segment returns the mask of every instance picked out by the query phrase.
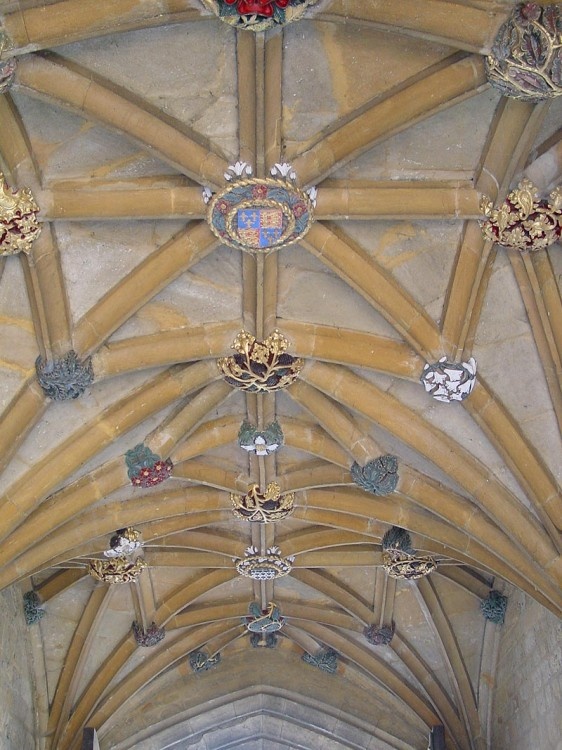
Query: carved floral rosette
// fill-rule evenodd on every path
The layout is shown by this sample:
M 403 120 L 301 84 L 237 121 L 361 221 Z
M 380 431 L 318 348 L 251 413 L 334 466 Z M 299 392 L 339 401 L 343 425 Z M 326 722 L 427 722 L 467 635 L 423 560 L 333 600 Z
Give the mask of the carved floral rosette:
M 189 662 L 192 669 L 195 673 L 207 671 L 218 665 L 221 660 L 221 654 L 217 653 L 211 657 L 205 650 L 198 650 L 193 652 L 189 656 Z
M 266 634 L 275 632 L 279 630 L 283 627 L 285 621 L 281 614 L 278 606 L 273 602 L 269 602 L 267 608 L 263 610 L 257 602 L 252 602 L 249 606 L 249 615 L 244 618 L 242 622 L 250 633 Z
M 294 511 L 294 493 L 281 494 L 279 485 L 274 482 L 268 484 L 265 492 L 260 492 L 258 484 L 251 484 L 246 495 L 231 494 L 231 499 L 234 515 L 238 518 L 252 522 L 269 523 L 285 519 Z
M 81 396 L 94 379 L 94 375 L 91 357 L 79 360 L 75 350 L 71 350 L 62 358 L 50 361 L 44 360 L 40 355 L 36 360 L 35 364 L 38 381 L 46 396 L 56 401 L 72 400 Z
M 378 496 L 383 496 L 391 493 L 395 490 L 398 483 L 398 460 L 396 456 L 390 455 L 384 455 L 368 462 L 363 468 L 356 461 L 352 464 L 350 472 L 353 480 L 358 486 L 366 491 Z
M 0 171 L 0 256 L 8 256 L 23 252 L 28 253 L 31 249 L 33 242 L 38 236 L 41 230 L 37 217 L 39 209 L 29 188 L 24 188 L 17 190 L 10 188 L 5 181 L 4 175 Z
M 273 580 L 288 575 L 291 571 L 294 560 L 294 556 L 282 557 L 278 547 L 272 547 L 267 549 L 265 554 L 260 553 L 255 546 L 250 546 L 245 551 L 245 557 L 236 559 L 235 566 L 238 573 L 243 576 L 259 581 Z
M 331 674 L 335 674 L 337 671 L 337 660 L 338 656 L 337 652 L 332 649 L 323 649 L 314 655 L 306 652 L 302 655 L 302 659 L 304 662 L 316 667 L 325 672 Z
M 366 627 L 363 632 L 367 641 L 373 645 L 379 646 L 380 645 L 389 645 L 394 635 L 395 629 L 395 624 L 393 621 L 390 626 L 386 625 L 380 626 L 380 627 L 374 624 Z
M 100 559 L 90 560 L 88 573 L 98 581 L 111 584 L 118 584 L 133 582 L 148 565 L 143 558 L 139 558 L 132 560 L 124 556 L 104 560 Z
M 536 102 L 562 94 L 562 5 L 539 5 L 534 2 L 517 5 L 510 17 L 500 28 L 492 48 L 492 53 L 486 59 L 486 69 L 489 82 L 505 96 L 532 102 Z
M 135 640 L 138 645 L 146 648 L 155 646 L 163 640 L 165 636 L 165 627 L 158 627 L 154 621 L 148 628 L 144 629 L 142 625 L 135 620 L 132 624 L 132 628 Z
M 316 192 L 315 187 L 303 192 L 296 184 L 296 175 L 289 164 L 276 164 L 271 171 L 273 176 L 266 178 L 255 178 L 251 176 L 251 168 L 243 161 L 231 166 L 225 176 L 229 184 L 214 196 L 207 188 L 203 194 L 204 200 L 208 202 L 207 219 L 210 228 L 222 243 L 239 250 L 262 255 L 294 243 L 304 236 L 312 224 Z
M 163 460 L 146 446 L 141 443 L 125 453 L 125 461 L 128 468 L 128 474 L 132 485 L 147 488 L 157 485 L 166 480 L 171 474 L 174 465 L 170 459 Z
M 13 57 L 4 61 L 0 61 L 0 94 L 4 94 L 9 90 L 14 78 L 17 65 L 17 59 Z
M 142 546 L 141 533 L 137 530 L 131 527 L 121 529 L 117 530 L 110 540 L 110 545 L 109 549 L 104 551 L 104 556 L 108 558 L 123 557 L 131 554 Z
M 538 191 L 531 181 L 526 179 L 521 181 L 516 189 L 510 192 L 506 200 L 496 209 L 490 199 L 484 196 L 480 206 L 482 213 L 488 218 L 480 223 L 484 237 L 488 240 L 499 244 L 505 247 L 523 252 L 543 249 L 560 240 L 562 233 L 562 186 L 558 186 L 549 196 L 550 200 L 539 199 Z
M 268 424 L 263 430 L 259 430 L 247 421 L 242 422 L 238 435 L 238 445 L 248 452 L 252 452 L 259 456 L 266 456 L 276 451 L 279 447 L 283 445 L 284 437 L 282 429 L 277 421 Z
M 235 355 L 217 359 L 217 365 L 226 382 L 232 386 L 248 392 L 273 392 L 284 388 L 292 384 L 297 378 L 304 364 L 304 360 L 292 356 L 286 353 L 288 341 L 277 329 L 262 342 L 256 340 L 254 336 L 245 331 L 241 331 L 236 337 L 231 348 L 237 350 Z
M 237 28 L 256 32 L 264 31 L 277 25 L 284 25 L 301 18 L 308 7 L 314 4 L 319 0 L 202 0 L 203 4 L 224 22 Z
M 468 361 L 457 363 L 447 361 L 447 357 L 442 357 L 437 363 L 425 365 L 420 379 L 425 389 L 434 399 L 447 403 L 455 401 L 462 401 L 468 397 L 472 391 L 476 380 L 476 361 L 471 357 Z

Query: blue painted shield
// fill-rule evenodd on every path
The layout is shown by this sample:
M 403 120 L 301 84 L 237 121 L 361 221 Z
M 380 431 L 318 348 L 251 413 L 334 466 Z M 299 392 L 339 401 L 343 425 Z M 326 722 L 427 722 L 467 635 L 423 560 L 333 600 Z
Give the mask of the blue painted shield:
M 283 213 L 281 209 L 273 208 L 257 208 L 251 208 L 239 209 L 237 213 L 238 236 L 240 241 L 244 244 L 256 248 L 267 248 L 273 246 L 280 240 L 283 230 Z

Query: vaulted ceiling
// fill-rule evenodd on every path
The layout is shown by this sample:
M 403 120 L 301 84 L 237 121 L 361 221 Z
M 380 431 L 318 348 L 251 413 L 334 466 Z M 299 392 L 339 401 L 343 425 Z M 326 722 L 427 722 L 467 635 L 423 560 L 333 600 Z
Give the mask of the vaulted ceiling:
M 499 628 L 482 617 L 479 605 L 492 587 L 508 593 L 513 585 L 560 614 L 561 443 L 562 259 L 559 245 L 526 255 L 485 242 L 477 220 L 482 194 L 498 203 L 526 175 L 545 193 L 559 183 L 562 168 L 561 99 L 535 104 L 504 98 L 487 83 L 483 59 L 512 6 L 510 2 L 425 0 L 320 0 L 296 23 L 265 32 L 238 31 L 219 20 L 197 0 L 2 1 L 5 55 L 17 57 L 16 81 L 0 101 L 0 158 L 9 185 L 32 188 L 44 226 L 29 255 L 0 258 L 0 460 L 2 467 L 0 585 L 36 589 L 47 613 L 34 629 L 42 748 L 78 749 L 84 725 L 97 727 L 102 748 L 360 748 L 425 749 L 430 726 L 444 724 L 449 748 L 481 750 L 489 743 L 491 681 Z M 318 186 L 314 224 L 301 242 L 264 256 L 221 246 L 206 222 L 202 187 L 221 190 L 228 166 L 242 159 L 263 177 L 276 162 L 291 162 L 301 187 Z M 277 393 L 247 394 L 225 383 L 217 366 L 243 328 L 262 340 L 277 328 L 289 339 L 288 353 L 305 359 L 298 381 Z M 115 530 L 130 526 L 141 531 L 147 567 L 136 582 L 109 586 L 87 575 L 89 559 L 100 558 Z M 94 381 L 77 400 L 52 401 L 38 385 L 34 360 L 55 361 L 71 351 L 92 359 Z M 409 531 L 416 549 L 437 559 L 437 571 L 417 581 L 389 579 L 381 565 L 381 538 L 393 524 Z M 448 404 L 432 400 L 419 381 L 424 366 L 445 356 L 453 362 L 477 359 L 477 384 L 465 402 Z M 272 482 L 295 495 L 295 511 L 286 519 L 266 526 L 237 519 L 229 495 Z M 272 582 L 255 582 L 237 574 L 233 561 L 250 545 L 296 557 L 290 575 Z M 170 479 L 150 489 L 131 486 L 124 454 L 141 443 L 174 465 Z M 251 602 L 276 602 L 285 621 L 275 648 L 253 647 L 242 621 Z M 383 454 L 397 455 L 399 482 L 393 494 L 378 497 L 356 486 L 349 471 Z M 267 458 L 250 455 L 237 444 L 242 421 L 263 427 L 277 419 L 285 444 Z M 136 644 L 131 621 L 165 627 L 165 639 L 149 649 Z M 325 649 L 338 652 L 337 673 L 328 674 L 301 659 Z M 211 670 L 194 673 L 188 655 L 199 649 L 222 658 Z M 372 646 L 362 631 L 395 622 L 391 644 Z

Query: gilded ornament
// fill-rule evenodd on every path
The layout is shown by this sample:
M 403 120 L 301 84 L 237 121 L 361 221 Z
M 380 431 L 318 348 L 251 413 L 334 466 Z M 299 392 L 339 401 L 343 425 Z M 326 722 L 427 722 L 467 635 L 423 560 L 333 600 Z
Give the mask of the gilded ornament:
M 171 459 L 162 459 L 156 454 L 151 451 L 148 447 L 141 443 L 125 453 L 125 461 L 128 468 L 128 476 L 134 486 L 138 486 L 144 488 L 152 487 L 166 480 L 171 474 L 173 467 Z
M 235 566 L 238 573 L 243 576 L 259 581 L 273 580 L 288 575 L 291 571 L 294 560 L 294 556 L 282 557 L 278 547 L 272 547 L 267 549 L 265 554 L 260 553 L 255 546 L 250 546 L 245 551 L 245 557 L 236 559 Z
M 242 424 L 238 434 L 238 444 L 245 450 L 249 452 L 253 452 L 258 456 L 266 456 L 276 451 L 279 447 L 283 445 L 284 437 L 282 429 L 277 421 L 268 424 L 263 430 L 259 430 L 254 426 L 245 420 Z
M 105 583 L 116 584 L 126 583 L 134 581 L 147 566 L 147 564 L 144 559 L 140 557 L 134 561 L 124 556 L 103 560 L 99 559 L 91 560 L 89 564 L 89 574 L 94 578 Z
M 351 467 L 350 473 L 353 480 L 357 485 L 366 491 L 379 496 L 383 496 L 391 493 L 395 490 L 398 483 L 398 460 L 396 456 L 390 455 L 384 455 L 370 461 L 362 468 L 356 461 Z
M 238 518 L 252 522 L 267 523 L 278 521 L 286 518 L 293 512 L 294 498 L 294 493 L 281 494 L 279 484 L 272 482 L 268 484 L 265 492 L 260 492 L 258 484 L 251 484 L 246 495 L 231 494 L 231 499 L 234 515 Z
M 562 5 L 539 5 L 535 3 L 525 3 L 515 7 L 510 17 L 500 28 L 490 54 L 485 61 L 488 79 L 492 86 L 508 97 L 532 102 L 536 102 L 562 95 Z
M 252 602 L 249 606 L 249 615 L 244 618 L 242 622 L 250 632 L 255 633 L 266 634 L 275 632 L 281 629 L 284 624 L 284 619 L 281 615 L 279 608 L 274 602 L 269 602 L 266 609 L 262 610 L 260 606 L 257 602 Z
M 315 4 L 318 0 L 202 0 L 203 4 L 224 22 L 238 29 L 254 31 L 264 31 L 275 26 L 281 26 L 301 18 L 308 7 Z
M 412 547 L 410 534 L 405 530 L 394 526 L 385 533 L 382 540 L 383 556 L 383 566 L 389 576 L 397 579 L 414 580 L 428 575 L 436 569 L 436 563 L 432 557 L 419 555 Z
M 39 208 L 36 203 L 29 188 L 24 188 L 17 190 L 10 188 L 5 181 L 4 175 L 0 171 L 0 256 L 14 255 L 20 252 L 28 253 L 31 249 L 33 242 L 38 236 L 41 230 L 41 226 L 37 219 Z
M 39 356 L 35 364 L 38 381 L 45 394 L 53 400 L 58 401 L 75 399 L 81 396 L 94 379 L 91 356 L 80 361 L 75 351 L 71 350 L 62 358 L 50 361 Z
M 238 352 L 234 355 L 217 359 L 217 364 L 220 371 L 229 385 L 250 392 L 273 392 L 289 386 L 296 380 L 304 364 L 304 359 L 294 357 L 286 353 L 288 341 L 277 329 L 262 342 L 256 340 L 254 336 L 243 330 L 236 337 L 231 348 Z
M 215 195 L 206 187 L 203 192 L 203 199 L 208 204 L 207 221 L 214 234 L 225 244 L 239 250 L 262 255 L 297 242 L 306 234 L 313 222 L 313 211 L 316 200 L 316 189 L 302 190 L 296 184 L 297 176 L 289 163 L 276 164 L 271 170 L 271 176 L 266 178 L 252 178 L 252 168 L 245 162 L 236 162 L 225 174 L 228 185 Z
M 537 188 L 525 178 L 498 208 L 494 208 L 492 203 L 486 196 L 481 202 L 480 208 L 486 219 L 480 222 L 483 234 L 486 239 L 511 249 L 531 252 L 546 248 L 559 240 L 562 234 L 562 185 L 555 188 L 549 196 L 550 200 L 540 199 Z
M 150 626 L 145 629 L 141 624 L 136 621 L 132 622 L 132 628 L 136 644 L 142 647 L 153 647 L 162 641 L 165 636 L 165 627 L 158 627 L 155 622 L 152 622 Z
M 302 660 L 306 663 L 310 664 L 329 674 L 333 674 L 337 672 L 337 660 L 338 656 L 337 652 L 332 649 L 322 649 L 315 655 L 305 652 L 302 656 Z
M 434 399 L 447 403 L 455 401 L 462 401 L 468 397 L 472 391 L 476 381 L 476 361 L 471 357 L 468 361 L 457 363 L 448 361 L 446 357 L 442 357 L 437 363 L 425 365 L 420 379 L 425 389 Z

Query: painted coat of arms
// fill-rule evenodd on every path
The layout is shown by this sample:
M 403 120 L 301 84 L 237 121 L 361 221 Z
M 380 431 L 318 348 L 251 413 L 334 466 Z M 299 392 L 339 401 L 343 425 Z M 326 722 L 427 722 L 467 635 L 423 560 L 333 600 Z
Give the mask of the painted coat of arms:
M 316 197 L 316 188 L 312 187 L 305 191 L 296 186 L 296 175 L 289 164 L 277 164 L 272 168 L 270 177 L 260 178 L 253 177 L 251 167 L 244 162 L 236 162 L 224 176 L 229 185 L 214 195 L 207 187 L 203 192 L 203 198 L 208 205 L 207 220 L 212 231 L 224 244 L 247 252 L 266 253 L 296 242 L 304 236 L 312 224 Z
M 283 213 L 280 209 L 272 208 L 257 208 L 238 209 L 237 214 L 237 234 L 241 241 L 249 246 L 261 249 L 270 247 L 276 244 L 281 237 L 283 230 Z

